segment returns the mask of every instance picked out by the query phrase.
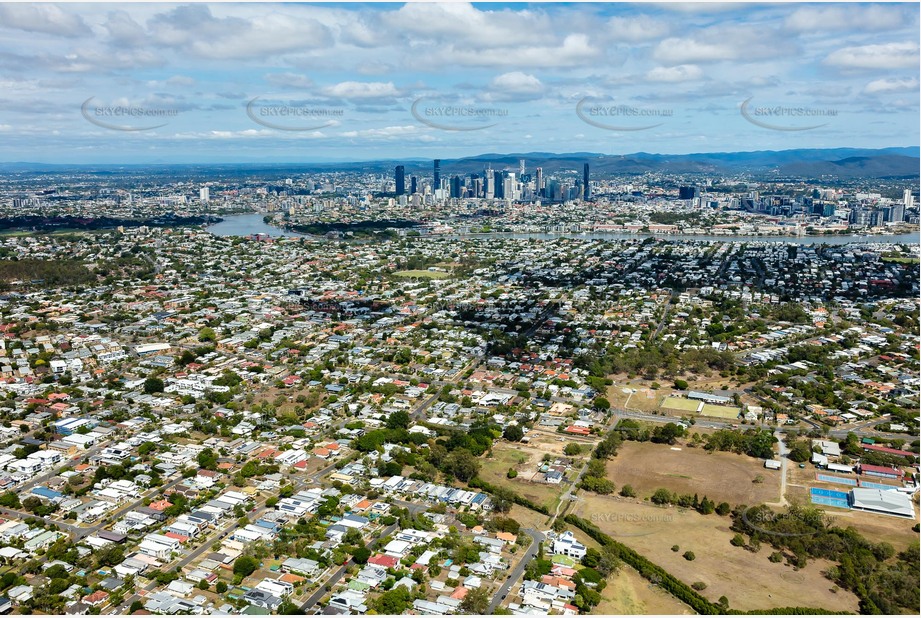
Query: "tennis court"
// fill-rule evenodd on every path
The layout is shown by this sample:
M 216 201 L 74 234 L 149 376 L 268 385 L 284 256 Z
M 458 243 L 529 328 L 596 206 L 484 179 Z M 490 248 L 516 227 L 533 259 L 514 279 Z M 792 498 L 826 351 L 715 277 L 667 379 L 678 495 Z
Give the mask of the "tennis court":
M 810 488 L 811 503 L 821 505 L 847 509 L 850 508 L 848 500 L 848 493 L 832 490 L 816 488 Z
M 846 485 L 851 486 L 857 486 L 857 480 L 852 478 L 841 477 L 832 475 L 824 474 L 817 474 L 816 476 L 817 480 L 826 482 Z
M 884 490 L 895 490 L 898 488 L 896 486 L 873 482 L 865 481 L 861 479 L 859 485 L 860 487 Z

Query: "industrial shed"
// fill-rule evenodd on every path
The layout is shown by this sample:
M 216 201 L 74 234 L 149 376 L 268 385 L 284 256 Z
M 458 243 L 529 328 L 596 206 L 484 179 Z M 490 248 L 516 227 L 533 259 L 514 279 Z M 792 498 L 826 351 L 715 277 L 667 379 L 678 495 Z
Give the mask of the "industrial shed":
M 849 496 L 850 507 L 854 509 L 914 519 L 914 511 L 910 496 L 895 490 L 883 490 L 872 488 L 855 488 L 850 491 Z

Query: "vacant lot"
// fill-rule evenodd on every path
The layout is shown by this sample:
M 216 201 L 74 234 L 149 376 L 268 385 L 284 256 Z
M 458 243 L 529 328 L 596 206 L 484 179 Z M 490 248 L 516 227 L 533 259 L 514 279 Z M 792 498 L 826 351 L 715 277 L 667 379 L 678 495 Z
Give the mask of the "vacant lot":
M 624 565 L 616 573 L 608 578 L 606 587 L 602 594 L 602 601 L 592 610 L 591 614 L 600 615 L 687 615 L 695 613 L 688 606 L 642 577 L 631 567 Z
M 854 595 L 844 590 L 833 591 L 834 585 L 821 574 L 832 564 L 826 561 L 810 561 L 805 568 L 798 570 L 780 563 L 771 563 L 767 558 L 773 550 L 764 543 L 757 554 L 731 545 L 730 518 L 713 515 L 702 516 L 691 510 L 658 507 L 638 501 L 590 494 L 577 501 L 574 510 L 575 514 L 591 521 L 616 540 L 627 545 L 689 585 L 701 581 L 708 586 L 701 593 L 715 603 L 722 595 L 728 597 L 732 609 L 753 610 L 790 606 L 812 607 L 835 611 L 858 612 L 858 601 Z M 696 559 L 689 561 L 682 557 L 685 551 L 693 551 Z M 676 552 L 671 549 L 675 544 L 680 549 Z
M 777 501 L 780 493 L 780 472 L 765 469 L 761 460 L 725 452 L 709 452 L 701 448 L 675 447 L 653 443 L 625 442 L 621 446 L 616 457 L 608 462 L 608 475 L 618 488 L 630 483 L 640 497 L 650 496 L 658 487 L 684 494 L 698 494 L 701 499 L 704 495 L 717 502 L 726 501 L 732 505 L 745 504 L 749 505 Z M 764 481 L 759 483 L 753 482 L 760 477 Z
M 441 279 L 445 279 L 449 277 L 449 273 L 439 271 L 417 270 L 407 270 L 394 273 L 397 276 L 401 277 L 418 278 Z
M 662 403 L 662 408 L 665 409 L 676 410 L 690 412 L 696 412 L 699 406 L 700 402 L 679 397 L 669 397 Z
M 562 484 L 554 485 L 545 483 L 541 480 L 531 482 L 532 478 L 537 479 L 543 476 L 536 471 L 545 451 L 527 445 L 503 443 L 497 443 L 492 450 L 492 456 L 481 458 L 481 469 L 479 476 L 489 483 L 508 488 L 538 504 L 542 504 L 553 511 L 564 488 L 569 485 L 565 480 Z M 519 473 L 515 479 L 507 479 L 508 468 L 513 468 Z M 570 471 L 567 476 L 574 473 Z
M 740 408 L 711 404 L 704 404 L 700 415 L 728 419 L 733 419 L 737 418 L 740 412 Z

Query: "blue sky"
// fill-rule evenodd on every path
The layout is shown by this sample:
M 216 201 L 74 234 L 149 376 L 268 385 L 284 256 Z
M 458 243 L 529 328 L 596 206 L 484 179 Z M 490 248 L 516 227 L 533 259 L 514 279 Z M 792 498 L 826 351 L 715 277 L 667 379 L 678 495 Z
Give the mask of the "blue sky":
M 919 140 L 919 5 L 903 4 L 124 4 L 0 4 L 0 160 L 74 163 L 279 162 L 455 157 L 490 152 L 528 152 L 677 153 L 802 148 L 916 146 Z

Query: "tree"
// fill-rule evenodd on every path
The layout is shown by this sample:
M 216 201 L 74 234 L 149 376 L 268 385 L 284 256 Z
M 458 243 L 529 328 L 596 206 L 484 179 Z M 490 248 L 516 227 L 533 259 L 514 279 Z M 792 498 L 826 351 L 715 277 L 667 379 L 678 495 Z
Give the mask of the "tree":
M 519 442 L 524 436 L 523 428 L 519 425 L 507 425 L 503 432 L 503 437 L 507 440 L 513 442 Z
M 636 495 L 635 491 L 631 485 L 627 484 L 622 487 L 619 493 L 623 497 L 635 497 Z
M 564 448 L 564 454 L 568 456 L 576 456 L 582 454 L 582 447 L 580 444 L 573 442 L 567 444 Z
M 506 474 L 507 478 L 512 479 L 516 478 L 518 476 L 518 472 L 513 468 L 509 468 Z
M 684 558 L 689 561 L 693 561 L 696 557 L 693 551 L 686 551 L 683 555 Z
M 397 410 L 390 414 L 387 420 L 387 427 L 390 429 L 404 429 L 408 428 L 411 419 L 408 413 L 402 410 Z
M 228 587 L 226 583 L 223 581 L 219 581 L 216 585 L 215 589 L 217 593 L 222 594 L 226 592 Z
M 103 548 L 97 549 L 93 554 L 96 559 L 98 566 L 114 566 L 121 563 L 124 559 L 124 549 L 121 545 L 111 544 Z
M 15 492 L 9 491 L 1 495 L 0 496 L 0 506 L 7 508 L 14 509 L 20 508 L 21 504 L 20 500 L 18 496 Z
M 599 410 L 605 411 L 610 410 L 611 406 L 609 400 L 603 397 L 596 397 L 593 402 L 593 407 Z
M 482 587 L 469 589 L 463 599 L 460 606 L 461 611 L 466 614 L 483 615 L 488 613 L 490 599 L 485 588 L 481 586 Z
M 358 547 L 352 554 L 352 560 L 356 563 L 362 565 L 366 564 L 372 553 L 367 547 Z
M 197 459 L 198 465 L 202 468 L 209 470 L 216 470 L 218 462 L 216 453 L 209 447 L 198 453 Z
M 804 441 L 796 441 L 791 447 L 788 457 L 793 461 L 799 463 L 805 462 L 811 459 L 812 453 L 811 449 L 808 443 Z
M 676 379 L 674 382 L 675 389 L 680 390 L 688 390 L 689 384 L 686 380 L 680 379 Z
M 155 377 L 150 377 L 145 380 L 143 388 L 146 394 L 152 394 L 162 392 L 164 391 L 164 383 L 162 379 Z
M 200 330 L 198 337 L 199 342 L 212 342 L 216 341 L 216 335 L 214 329 L 209 327 L 205 327 Z
M 380 614 L 397 615 L 402 614 L 412 601 L 412 594 L 403 586 L 398 586 L 385 592 L 374 601 L 371 602 L 372 607 Z
M 445 470 L 456 477 L 459 481 L 467 482 L 476 476 L 480 468 L 479 462 L 473 454 L 466 448 L 460 448 L 451 452 L 444 461 Z
M 253 573 L 259 566 L 259 561 L 254 558 L 253 556 L 243 555 L 236 559 L 233 565 L 233 573 L 236 575 L 241 575 L 242 577 L 246 577 Z

